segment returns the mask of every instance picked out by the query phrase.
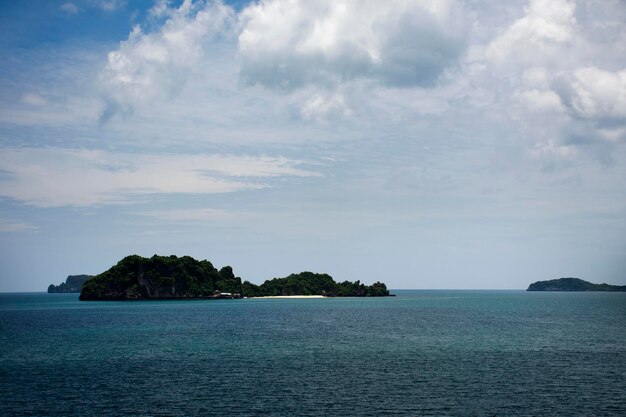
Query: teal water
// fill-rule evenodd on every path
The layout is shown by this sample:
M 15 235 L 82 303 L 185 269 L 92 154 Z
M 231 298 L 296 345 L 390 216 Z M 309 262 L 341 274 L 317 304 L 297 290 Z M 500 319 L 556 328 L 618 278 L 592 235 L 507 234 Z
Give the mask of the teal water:
M 252 415 L 301 416 L 469 415 L 528 416 L 552 415 L 575 416 L 626 415 L 626 293 L 530 293 L 522 291 L 395 291 L 398 297 L 378 298 L 205 300 L 189 301 L 79 302 L 76 294 L 0 294 L 0 416 L 117 416 L 128 415 L 199 416 Z

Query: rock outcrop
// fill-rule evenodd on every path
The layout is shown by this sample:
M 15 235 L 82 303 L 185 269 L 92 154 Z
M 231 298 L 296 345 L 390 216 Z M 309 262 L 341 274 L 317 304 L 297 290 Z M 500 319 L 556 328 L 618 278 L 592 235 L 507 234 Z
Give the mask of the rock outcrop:
M 66 281 L 57 286 L 51 283 L 47 291 L 49 293 L 80 293 L 82 287 L 87 280 L 93 277 L 92 275 L 69 275 L 66 280 Z

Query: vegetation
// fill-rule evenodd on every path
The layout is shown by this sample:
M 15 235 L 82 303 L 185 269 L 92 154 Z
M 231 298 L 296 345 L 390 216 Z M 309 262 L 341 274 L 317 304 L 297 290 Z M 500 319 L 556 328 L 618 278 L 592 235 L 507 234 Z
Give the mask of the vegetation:
M 545 281 L 538 281 L 531 284 L 526 291 L 609 291 L 622 292 L 626 291 L 626 286 L 618 286 L 606 284 L 594 284 L 578 278 L 561 278 Z
M 359 281 L 353 282 L 345 281 L 337 284 L 330 275 L 310 272 L 302 272 L 298 274 L 292 274 L 284 278 L 276 278 L 269 280 L 258 286 L 246 281 L 243 284 L 243 290 L 244 296 L 274 296 L 307 295 L 346 296 L 388 296 L 389 292 L 384 283 L 377 282 L 370 286 L 366 286 Z
M 47 293 L 79 293 L 82 287 L 86 281 L 93 277 L 90 275 L 69 275 L 66 280 L 66 281 L 57 286 L 51 284 L 48 288 Z
M 231 267 L 227 266 L 218 271 L 208 260 L 198 261 L 188 256 L 179 257 L 175 256 L 154 256 L 150 258 L 146 258 L 136 255 L 132 255 L 123 259 L 110 269 L 98 275 L 84 285 L 80 296 L 80 300 L 111 299 L 132 299 L 153 298 L 157 299 L 174 298 L 212 298 L 217 296 L 221 293 L 242 294 L 242 287 L 241 278 L 234 275 Z
M 368 287 L 359 281 L 353 282 L 345 281 L 337 284 L 328 274 L 304 272 L 266 281 L 260 285 L 256 285 L 235 276 L 231 267 L 227 265 L 218 271 L 208 260 L 198 261 L 188 256 L 179 257 L 173 256 L 156 256 L 146 258 L 136 255 L 132 255 L 123 259 L 110 269 L 90 279 L 83 285 L 80 300 L 166 299 L 171 298 L 230 298 L 268 296 L 302 295 L 349 296 L 388 296 L 389 292 L 385 284 L 378 282 Z

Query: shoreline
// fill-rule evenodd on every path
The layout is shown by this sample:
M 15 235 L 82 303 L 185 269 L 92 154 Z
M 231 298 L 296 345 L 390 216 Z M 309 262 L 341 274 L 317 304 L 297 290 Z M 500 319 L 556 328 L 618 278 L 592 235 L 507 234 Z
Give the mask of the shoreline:
M 292 295 L 290 296 L 266 296 L 252 297 L 248 297 L 248 298 L 269 299 L 309 299 L 313 298 L 315 299 L 324 298 L 328 298 L 322 295 Z

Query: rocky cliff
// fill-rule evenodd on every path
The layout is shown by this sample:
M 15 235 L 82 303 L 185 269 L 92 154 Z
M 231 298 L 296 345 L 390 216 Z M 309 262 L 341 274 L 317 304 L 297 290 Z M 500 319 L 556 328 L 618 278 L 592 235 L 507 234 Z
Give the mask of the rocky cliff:
M 80 293 L 82 287 L 86 281 L 93 277 L 90 275 L 69 275 L 66 280 L 66 281 L 57 286 L 51 283 L 47 291 L 49 293 Z

